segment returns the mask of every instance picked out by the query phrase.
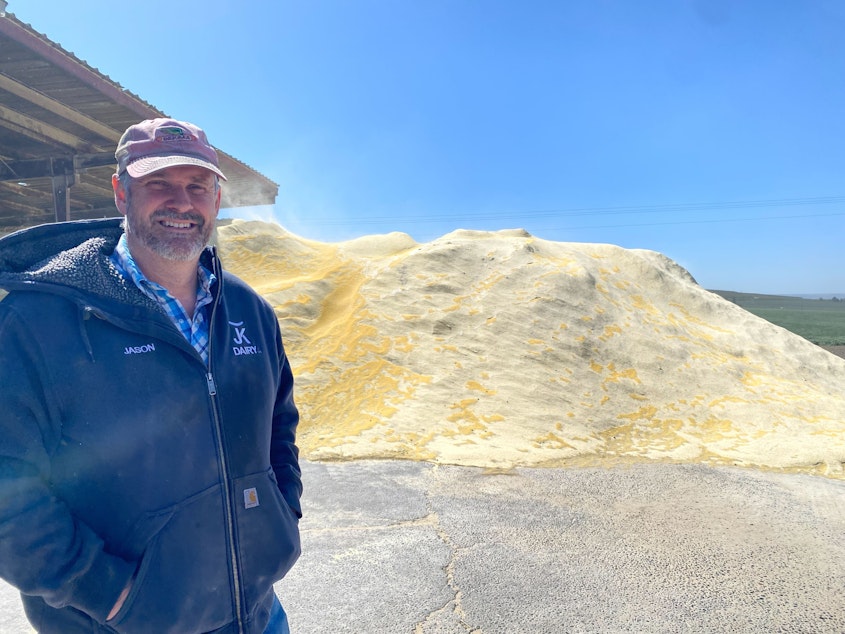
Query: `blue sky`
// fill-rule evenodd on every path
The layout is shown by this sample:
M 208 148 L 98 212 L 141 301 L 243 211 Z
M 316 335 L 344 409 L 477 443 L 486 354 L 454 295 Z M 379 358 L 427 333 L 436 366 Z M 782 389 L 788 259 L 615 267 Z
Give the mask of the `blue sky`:
M 162 111 L 204 127 L 213 143 L 280 184 L 276 206 L 229 213 L 275 220 L 299 236 L 334 242 L 368 234 L 404 231 L 422 243 L 459 228 L 491 230 L 519 227 L 548 240 L 608 243 L 660 251 L 687 268 L 702 286 L 751 293 L 845 293 L 842 247 L 845 223 L 845 5 L 839 0 L 278 0 L 145 0 L 142 4 L 108 1 L 10 0 L 8 11 Z

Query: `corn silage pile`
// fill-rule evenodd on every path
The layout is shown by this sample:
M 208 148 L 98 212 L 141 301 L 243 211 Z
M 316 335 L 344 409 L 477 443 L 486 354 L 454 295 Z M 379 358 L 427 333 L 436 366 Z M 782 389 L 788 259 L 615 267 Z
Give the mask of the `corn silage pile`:
M 685 270 L 659 253 L 600 244 L 548 242 L 518 230 L 491 233 L 456 231 L 424 245 L 399 232 L 333 244 L 305 240 L 272 223 L 221 221 L 217 239 L 226 266 L 255 287 L 276 308 L 297 382 L 296 397 L 303 417 L 298 437 L 304 456 L 313 460 L 397 458 L 504 469 L 520 466 L 609 465 L 632 461 L 677 461 L 783 469 L 842 478 L 845 459 L 845 361 L 701 288 Z

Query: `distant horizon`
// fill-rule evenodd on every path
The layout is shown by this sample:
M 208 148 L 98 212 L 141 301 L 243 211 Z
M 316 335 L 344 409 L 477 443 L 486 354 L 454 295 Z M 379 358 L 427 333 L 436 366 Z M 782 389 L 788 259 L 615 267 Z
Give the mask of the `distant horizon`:
M 733 289 L 706 289 L 712 292 L 714 291 L 733 292 L 747 294 L 752 294 L 772 296 L 788 297 L 806 299 L 815 299 L 830 300 L 835 298 L 840 299 L 845 299 L 845 292 L 841 293 L 812 293 L 808 294 L 794 293 L 756 293 L 753 291 L 740 291 Z

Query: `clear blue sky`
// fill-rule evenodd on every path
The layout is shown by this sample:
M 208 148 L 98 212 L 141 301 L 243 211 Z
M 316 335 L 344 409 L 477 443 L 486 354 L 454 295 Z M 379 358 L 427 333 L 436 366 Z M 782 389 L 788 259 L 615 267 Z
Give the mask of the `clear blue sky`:
M 660 251 L 686 267 L 703 287 L 764 293 L 845 293 L 845 44 L 845 4 L 839 0 L 301 0 L 146 0 L 134 3 L 99 0 L 10 0 L 7 10 L 162 111 L 204 126 L 214 144 L 280 184 L 276 207 L 247 210 L 252 216 L 276 221 L 305 238 L 332 241 L 400 230 L 425 243 L 457 228 L 493 230 L 520 227 L 548 240 L 608 243 Z

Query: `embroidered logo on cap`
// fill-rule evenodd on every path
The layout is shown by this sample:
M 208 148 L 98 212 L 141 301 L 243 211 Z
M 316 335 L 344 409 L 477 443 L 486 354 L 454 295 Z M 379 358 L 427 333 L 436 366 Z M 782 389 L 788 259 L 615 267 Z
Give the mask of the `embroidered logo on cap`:
M 257 507 L 259 506 L 259 502 L 256 488 L 248 488 L 250 489 L 245 489 L 243 493 L 244 497 L 244 505 L 246 509 Z
M 189 133 L 188 131 L 181 127 L 175 126 L 164 126 L 155 130 L 155 140 L 158 142 L 162 142 L 197 141 L 197 137 Z

